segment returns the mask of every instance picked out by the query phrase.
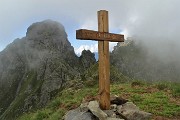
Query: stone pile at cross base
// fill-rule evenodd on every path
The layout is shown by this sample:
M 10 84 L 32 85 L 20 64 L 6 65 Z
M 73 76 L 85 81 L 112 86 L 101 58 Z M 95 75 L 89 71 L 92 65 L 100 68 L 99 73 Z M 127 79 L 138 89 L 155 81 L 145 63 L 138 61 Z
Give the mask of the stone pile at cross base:
M 96 100 L 94 101 L 87 102 L 83 102 L 78 108 L 68 111 L 64 117 L 64 120 L 150 120 L 153 114 L 145 112 L 140 110 L 136 105 L 131 102 L 127 102 L 129 101 L 123 99 L 119 97 L 114 97 L 112 98 L 111 99 L 111 109 L 109 110 L 101 110 L 99 106 L 99 104 Z

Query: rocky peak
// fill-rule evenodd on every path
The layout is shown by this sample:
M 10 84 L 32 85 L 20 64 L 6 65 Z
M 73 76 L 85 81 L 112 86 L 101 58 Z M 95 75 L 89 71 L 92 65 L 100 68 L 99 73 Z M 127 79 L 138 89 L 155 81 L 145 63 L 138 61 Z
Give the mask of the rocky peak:
M 67 37 L 67 33 L 66 35 L 65 30 L 63 26 L 63 25 L 55 21 L 49 20 L 43 20 L 45 21 L 33 23 L 32 25 L 28 27 L 26 34 L 27 37 L 30 38 L 34 38 L 41 35 L 46 35 L 43 37 L 49 36 L 47 35 L 53 36 L 57 36 L 57 35 L 65 37 Z
M 83 50 L 81 56 L 80 55 L 80 60 L 82 64 L 82 65 L 84 68 L 85 69 L 89 68 L 90 66 L 96 63 L 95 54 L 93 53 L 89 50 Z
M 35 23 L 30 26 L 27 30 L 26 36 L 21 39 L 17 39 L 12 43 L 4 50 L 0 54 L 0 115 L 0 119 L 14 119 L 20 114 L 34 108 L 42 107 L 60 90 L 61 90 L 65 82 L 72 79 L 79 74 L 79 58 L 75 55 L 74 50 L 70 43 L 67 39 L 67 35 L 64 28 L 60 23 L 50 20 L 46 20 L 44 21 Z
M 50 20 L 46 20 L 44 21 L 35 23 L 30 26 L 27 30 L 26 36 L 28 41 L 30 42 L 30 45 L 39 49 L 57 49 L 61 51 L 63 51 L 64 47 L 66 50 L 67 48 L 72 50 L 70 51 L 73 51 L 73 47 L 72 49 L 70 42 L 67 39 L 67 35 L 63 26 L 63 25 L 55 21 Z

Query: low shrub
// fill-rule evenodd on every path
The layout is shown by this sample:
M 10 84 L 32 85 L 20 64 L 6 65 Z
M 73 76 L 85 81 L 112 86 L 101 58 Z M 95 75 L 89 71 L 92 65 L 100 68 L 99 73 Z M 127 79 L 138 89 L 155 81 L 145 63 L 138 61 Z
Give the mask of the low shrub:
M 180 86 L 176 86 L 172 89 L 172 93 L 174 97 L 180 97 Z
M 155 86 L 160 90 L 164 90 L 169 88 L 168 84 L 166 83 L 159 83 Z
M 131 83 L 131 87 L 140 86 L 144 86 L 146 84 L 142 81 L 138 80 L 135 80 Z

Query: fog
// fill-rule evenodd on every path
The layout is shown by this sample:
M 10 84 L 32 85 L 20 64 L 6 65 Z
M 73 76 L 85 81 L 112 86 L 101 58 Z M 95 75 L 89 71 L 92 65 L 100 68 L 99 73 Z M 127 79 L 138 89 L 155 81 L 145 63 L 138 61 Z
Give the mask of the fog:
M 136 40 L 140 40 L 141 43 L 148 48 L 150 56 L 151 55 L 156 56 L 162 60 L 162 61 L 169 62 L 173 62 L 175 61 L 179 63 L 180 61 L 180 53 L 179 55 L 180 47 L 180 43 L 179 38 L 180 40 L 180 34 L 178 34 L 178 31 L 180 31 L 180 14 L 176 14 L 178 13 L 176 12 L 180 10 L 180 2 L 176 0 L 171 0 L 173 1 L 167 0 L 164 1 L 158 0 L 156 2 L 154 1 L 147 5 L 139 4 L 136 10 L 137 15 L 138 17 L 133 18 L 133 24 L 128 26 L 127 28 L 130 36 Z
M 84 28 L 97 30 L 97 16 L 96 12 L 99 10 L 104 9 L 109 11 L 109 24 L 110 32 L 123 33 L 127 37 L 132 37 L 134 40 L 139 42 L 148 48 L 149 54 L 151 56 L 158 56 L 161 60 L 170 62 L 175 61 L 180 62 L 180 53 L 179 55 L 180 44 L 179 37 L 180 39 L 180 34 L 178 33 L 180 29 L 180 1 L 178 0 L 114 0 L 110 1 L 98 0 L 84 1 L 86 0 L 78 0 L 74 1 L 68 0 L 31 0 L 27 1 L 21 0 L 5 0 L 0 2 L 0 13 L 1 17 L 0 22 L 0 47 L 3 47 L 11 42 L 17 37 L 22 37 L 25 33 L 28 26 L 33 22 L 37 22 L 46 19 L 52 19 L 61 22 L 64 26 L 67 32 L 70 41 L 74 47 L 79 48 L 83 45 L 90 44 L 86 41 L 75 41 L 75 30 L 77 29 Z

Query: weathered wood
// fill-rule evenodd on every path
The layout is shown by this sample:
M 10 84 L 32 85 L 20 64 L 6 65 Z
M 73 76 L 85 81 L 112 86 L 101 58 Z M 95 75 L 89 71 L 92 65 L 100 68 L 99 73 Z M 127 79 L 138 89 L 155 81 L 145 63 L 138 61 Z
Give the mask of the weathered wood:
M 99 61 L 99 101 L 101 109 L 106 110 L 110 109 L 110 80 L 109 75 L 110 77 L 109 66 L 109 41 L 98 41 L 98 45 Z M 102 10 L 100 11 L 98 11 L 98 31 L 101 32 L 109 32 L 108 23 L 108 11 Z
M 124 42 L 124 35 L 119 34 L 115 34 L 106 32 L 102 32 L 90 30 L 82 29 L 78 29 L 80 30 L 76 30 L 76 39 L 87 40 L 103 41 L 119 42 Z
M 96 40 L 98 41 L 98 45 L 99 61 L 99 100 L 100 106 L 103 110 L 107 110 L 110 109 L 110 74 L 109 55 L 109 41 L 114 42 L 123 42 L 124 40 L 124 35 L 116 34 L 109 33 L 108 18 L 108 11 L 103 10 L 99 10 L 101 11 L 98 11 L 98 31 L 94 31 L 90 30 L 82 29 L 76 31 L 76 37 L 77 39 Z

